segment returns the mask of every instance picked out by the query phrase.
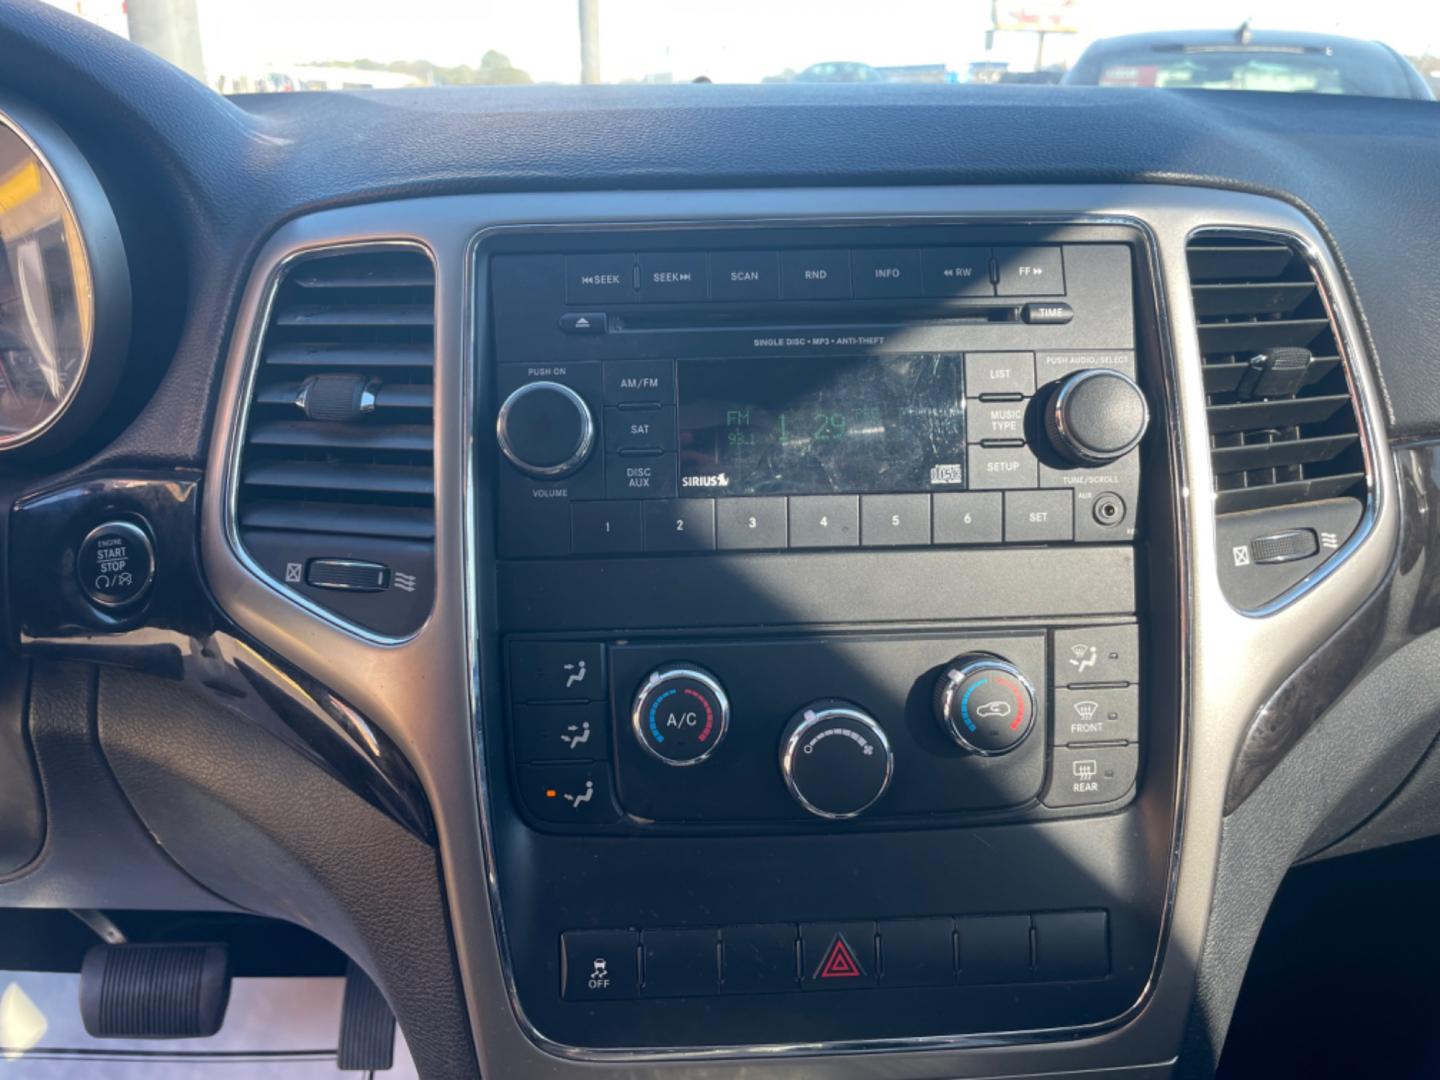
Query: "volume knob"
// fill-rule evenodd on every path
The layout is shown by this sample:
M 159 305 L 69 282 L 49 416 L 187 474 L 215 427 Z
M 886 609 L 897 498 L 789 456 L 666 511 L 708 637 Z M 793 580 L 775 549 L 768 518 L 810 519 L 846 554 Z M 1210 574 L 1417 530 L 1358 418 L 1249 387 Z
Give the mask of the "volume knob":
M 529 475 L 545 479 L 557 479 L 570 475 L 583 465 L 592 448 L 594 440 L 594 421 L 588 406 L 574 390 L 559 383 L 540 381 L 525 384 L 511 393 L 500 408 L 497 420 L 497 438 L 501 451 L 514 466 Z
M 1050 441 L 1057 451 L 1073 463 L 1084 466 L 1103 465 L 1121 458 L 1137 445 L 1146 432 L 1149 421 L 1148 403 L 1138 385 L 1123 372 L 1106 369 L 1087 369 L 1064 379 L 1045 414 L 1045 425 Z

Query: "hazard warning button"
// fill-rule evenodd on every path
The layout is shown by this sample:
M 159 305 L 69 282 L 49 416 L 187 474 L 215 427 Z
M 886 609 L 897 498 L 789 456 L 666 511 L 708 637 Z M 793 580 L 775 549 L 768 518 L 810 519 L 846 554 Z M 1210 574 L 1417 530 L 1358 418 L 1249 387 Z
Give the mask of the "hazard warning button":
M 801 927 L 803 962 L 802 988 L 809 990 L 828 990 L 877 986 L 876 943 L 876 924 L 872 922 L 849 922 L 844 923 L 806 924 Z

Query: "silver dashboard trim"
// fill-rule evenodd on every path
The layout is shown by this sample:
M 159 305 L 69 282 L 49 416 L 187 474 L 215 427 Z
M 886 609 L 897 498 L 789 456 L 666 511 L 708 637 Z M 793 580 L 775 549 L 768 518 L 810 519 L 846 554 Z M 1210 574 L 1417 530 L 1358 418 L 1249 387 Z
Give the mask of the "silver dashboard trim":
M 1393 560 L 1399 528 L 1393 467 L 1383 455 L 1375 462 L 1376 512 L 1369 533 L 1301 594 L 1272 614 L 1238 613 L 1221 594 L 1216 571 L 1213 488 L 1195 324 L 1185 264 L 1185 241 L 1198 228 L 1259 229 L 1293 233 L 1316 250 L 1332 281 L 1342 281 L 1315 225 L 1293 206 L 1257 195 L 1203 188 L 1149 184 L 571 193 L 445 196 L 326 210 L 289 222 L 264 246 L 236 324 L 253 326 L 271 272 L 291 254 L 319 247 L 409 240 L 430 250 L 436 269 L 437 598 L 429 621 L 408 641 L 367 642 L 256 577 L 227 542 L 223 499 L 205 499 L 201 551 L 213 594 L 238 625 L 349 700 L 389 734 L 412 762 L 434 806 L 452 927 L 482 1073 L 550 1077 L 587 1074 L 713 1078 L 733 1072 L 717 1063 L 742 1058 L 749 1077 L 782 1078 L 822 1059 L 845 1076 L 895 1080 L 945 1075 L 973 1077 L 1155 1065 L 1173 1060 L 1188 1020 L 1219 858 L 1223 801 L 1231 764 L 1251 719 L 1273 690 L 1381 583 Z M 482 312 L 476 303 L 487 277 L 475 256 L 481 239 L 497 230 L 847 223 L 878 218 L 996 223 L 1108 222 L 1138 225 L 1148 237 L 1159 312 L 1177 513 L 1183 732 L 1168 904 L 1156 968 L 1136 1007 L 1112 1023 L 1083 1030 L 801 1045 L 589 1051 L 550 1045 L 529 1028 L 515 1001 L 498 895 L 479 711 L 486 615 L 474 570 L 490 542 L 475 526 L 488 494 L 474 444 Z M 243 331 L 231 342 L 210 459 L 210 476 L 226 476 L 249 340 Z M 1357 347 L 1353 367 L 1369 430 L 1382 433 L 1370 361 Z M 1352 342 L 1361 342 L 1347 293 L 1335 292 L 1336 319 Z

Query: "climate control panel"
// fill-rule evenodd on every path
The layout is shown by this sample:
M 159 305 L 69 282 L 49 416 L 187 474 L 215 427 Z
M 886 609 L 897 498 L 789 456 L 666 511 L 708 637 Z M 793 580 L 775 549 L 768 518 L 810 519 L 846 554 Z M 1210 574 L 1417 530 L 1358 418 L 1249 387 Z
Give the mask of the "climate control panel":
M 1139 636 L 1132 622 L 987 633 L 858 634 L 819 638 L 676 642 L 512 640 L 509 644 L 510 730 L 520 805 L 542 827 L 618 831 L 729 825 L 748 828 L 889 821 L 933 815 L 1046 815 L 1079 811 L 1108 812 L 1130 801 L 1139 771 L 1142 731 Z

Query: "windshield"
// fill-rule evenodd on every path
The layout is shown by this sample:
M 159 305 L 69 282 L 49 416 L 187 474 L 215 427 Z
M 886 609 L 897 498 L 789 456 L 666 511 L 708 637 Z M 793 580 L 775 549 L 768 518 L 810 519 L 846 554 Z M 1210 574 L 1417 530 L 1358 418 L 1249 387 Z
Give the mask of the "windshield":
M 1177 0 L 1164 4 L 1146 0 L 452 0 L 48 0 L 162 55 L 223 94 L 380 89 L 466 85 L 741 83 L 759 84 L 1010 83 L 1353 94 L 1432 100 L 1440 81 L 1440 4 L 1401 0 Z

